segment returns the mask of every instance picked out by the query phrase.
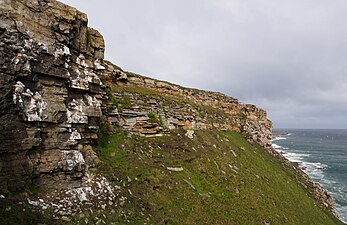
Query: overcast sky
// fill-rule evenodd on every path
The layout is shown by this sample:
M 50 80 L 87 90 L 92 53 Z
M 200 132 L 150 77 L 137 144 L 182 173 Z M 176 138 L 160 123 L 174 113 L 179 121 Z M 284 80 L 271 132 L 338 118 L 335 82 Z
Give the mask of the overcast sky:
M 88 14 L 90 27 L 97 28 L 103 35 L 106 42 L 106 58 L 126 70 L 190 87 L 221 92 L 237 98 L 242 102 L 254 104 L 266 110 L 275 128 L 347 128 L 347 0 L 190 0 L 60 0 Z

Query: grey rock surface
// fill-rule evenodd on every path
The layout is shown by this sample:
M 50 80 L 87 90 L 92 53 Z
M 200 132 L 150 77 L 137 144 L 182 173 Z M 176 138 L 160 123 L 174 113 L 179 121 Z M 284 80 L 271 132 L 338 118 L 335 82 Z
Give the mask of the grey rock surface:
M 2 0 L 0 4 L 0 107 L 0 189 L 4 192 L 15 189 L 21 189 L 27 184 L 33 183 L 43 186 L 61 188 L 78 185 L 87 171 L 83 154 L 77 146 L 81 143 L 88 145 L 93 144 L 97 137 L 96 133 L 102 113 L 101 104 L 105 88 L 98 75 L 104 68 L 102 64 L 104 48 L 104 41 L 101 35 L 95 30 L 87 27 L 87 16 L 73 8 L 53 0 L 37 1 L 15 0 Z

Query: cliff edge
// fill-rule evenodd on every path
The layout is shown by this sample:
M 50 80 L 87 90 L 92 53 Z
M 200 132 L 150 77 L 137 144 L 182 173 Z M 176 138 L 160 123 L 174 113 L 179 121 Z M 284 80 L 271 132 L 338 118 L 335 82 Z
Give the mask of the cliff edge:
M 238 185 L 234 189 L 237 194 L 253 182 L 269 185 L 271 167 L 280 173 L 284 181 L 294 174 L 285 171 L 293 165 L 278 156 L 288 168 L 278 167 L 281 162 L 267 162 L 269 154 L 276 155 L 271 148 L 272 125 L 265 112 L 253 105 L 240 103 L 237 99 L 218 93 L 186 88 L 125 71 L 104 59 L 104 40 L 99 32 L 87 26 L 88 20 L 86 15 L 71 7 L 54 0 L 1 0 L 0 5 L 0 192 L 0 199 L 22 191 L 20 202 L 43 210 L 52 209 L 54 218 L 70 221 L 72 216 L 79 215 L 85 223 L 92 223 L 80 211 L 87 210 L 94 219 L 108 211 L 125 221 L 135 222 L 138 218 L 131 221 L 127 216 L 134 216 L 134 212 L 142 211 L 149 221 L 161 223 L 167 222 L 151 218 L 151 210 L 160 211 L 155 203 L 134 197 L 144 194 L 138 188 L 150 188 L 148 193 L 161 187 L 160 180 L 166 184 L 171 179 L 178 179 L 194 190 L 199 189 L 199 181 L 193 179 L 193 172 L 187 177 L 176 176 L 171 173 L 186 171 L 181 165 L 185 165 L 202 176 L 217 168 L 217 173 L 209 178 L 214 179 L 222 175 L 222 180 L 232 180 Z M 333 209 L 333 202 L 328 194 L 318 186 L 318 205 L 322 204 L 325 219 L 329 220 L 330 215 L 324 208 Z M 222 201 L 221 190 L 193 192 L 199 197 L 219 196 L 215 203 Z M 132 211 L 128 215 L 123 207 L 128 202 L 137 202 Z M 157 152 L 159 159 L 154 158 L 152 146 L 167 151 L 168 155 Z M 200 157 L 213 166 L 204 168 L 201 160 L 196 166 L 193 162 Z M 127 187 L 134 179 L 142 183 L 132 189 Z M 299 184 L 291 179 L 300 196 L 304 195 Z M 257 175 L 263 164 L 269 166 L 263 175 Z M 247 214 L 252 222 L 265 220 Z M 39 188 L 38 197 L 31 197 L 34 188 Z M 128 160 L 133 152 L 138 160 Z M 157 178 L 158 173 L 173 176 Z M 307 177 L 303 185 L 312 184 Z M 226 167 L 234 174 L 227 176 Z M 165 193 L 171 193 L 171 183 Z M 247 156 L 238 161 L 237 155 Z M 321 212 L 319 208 L 314 208 L 312 212 Z M 143 168 L 134 174 L 134 168 Z M 248 197 L 239 194 L 241 200 Z M 154 173 L 143 175 L 148 170 Z M 147 182 L 151 186 L 141 186 Z M 98 223 L 105 220 L 95 219 Z M 136 164 L 142 161 L 146 164 Z M 259 167 L 253 167 L 251 162 Z M 159 196 L 165 199 L 171 197 Z M 307 200 L 312 205 L 313 201 Z
M 233 130 L 241 132 L 250 140 L 258 143 L 267 148 L 271 147 L 271 122 L 267 119 L 265 111 L 254 106 L 240 103 L 235 99 L 222 94 L 190 89 L 126 72 L 108 62 L 104 62 L 104 39 L 96 30 L 87 27 L 87 16 L 73 8 L 56 1 L 35 1 L 5 0 L 1 5 L 1 94 L 0 143 L 1 153 L 0 188 L 5 189 L 19 189 L 32 182 L 56 188 L 77 185 L 85 175 L 87 167 L 94 165 L 97 160 L 93 155 L 92 146 L 98 137 L 97 133 L 102 122 L 120 126 L 141 134 L 159 134 L 180 127 L 187 129 L 216 129 Z M 171 108 L 155 107 L 156 103 L 151 103 L 152 109 L 145 106 L 141 109 L 135 101 L 117 112 L 116 102 L 108 101 L 113 98 L 112 87 L 132 85 L 149 88 L 164 94 L 176 96 L 186 100 L 177 104 L 175 110 Z M 148 121 L 147 110 L 160 115 L 161 124 L 151 125 Z M 198 110 L 196 106 L 214 109 L 221 109 L 226 113 L 222 116 Z M 128 97 L 120 96 L 123 100 Z

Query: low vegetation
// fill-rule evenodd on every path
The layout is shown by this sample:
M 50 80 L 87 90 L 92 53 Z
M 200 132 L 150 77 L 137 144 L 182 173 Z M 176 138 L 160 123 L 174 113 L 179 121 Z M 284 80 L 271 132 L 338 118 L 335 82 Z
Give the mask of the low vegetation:
M 261 147 L 257 145 L 250 145 L 239 133 L 227 131 L 196 131 L 192 139 L 186 137 L 184 129 L 171 132 L 168 136 L 147 138 L 129 134 L 121 130 L 117 130 L 111 135 L 103 138 L 99 143 L 98 154 L 103 163 L 98 168 L 99 172 L 106 176 L 119 191 L 120 198 L 125 200 L 115 208 L 116 213 L 108 218 L 108 223 L 127 224 L 239 224 L 342 224 L 327 211 L 317 206 L 315 200 L 297 180 L 293 171 L 284 167 Z
M 22 204 L 18 204 L 16 197 L 11 197 L 8 199 L 0 199 L 0 224 L 7 225 L 13 225 L 24 224 L 28 225 L 45 224 L 59 224 L 59 222 L 57 221 L 52 221 L 50 217 L 51 217 L 49 213 L 40 211 L 36 209 L 36 210 L 31 207 Z
M 99 214 L 92 208 L 75 216 L 71 221 L 52 221 L 50 212 L 43 213 L 30 207 L 13 202 L 10 198 L 0 199 L 0 217 L 5 219 L 0 220 L 0 224 L 95 224 L 100 217 L 108 224 L 285 224 L 316 225 L 343 224 L 325 209 L 318 206 L 315 200 L 298 180 L 294 171 L 285 167 L 264 149 L 258 145 L 248 143 L 238 132 L 209 130 L 194 132 L 193 138 L 187 138 L 185 130 L 175 130 L 162 137 L 144 137 L 128 133 L 120 129 L 116 129 L 113 133 L 100 139 L 97 148 L 97 154 L 102 161 L 94 172 L 101 173 L 110 181 L 116 192 L 116 202 L 111 208 L 107 208 Z

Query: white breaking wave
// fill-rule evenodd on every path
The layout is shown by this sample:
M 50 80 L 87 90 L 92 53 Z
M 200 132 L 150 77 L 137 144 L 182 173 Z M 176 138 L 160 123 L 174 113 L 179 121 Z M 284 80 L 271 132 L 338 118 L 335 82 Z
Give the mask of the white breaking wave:
M 328 166 L 325 164 L 318 162 L 307 162 L 307 160 L 310 156 L 310 154 L 306 153 L 299 153 L 284 151 L 282 147 L 278 145 L 274 144 L 273 145 L 280 148 L 277 148 L 273 147 L 286 158 L 290 161 L 294 163 L 297 163 L 300 168 L 306 173 L 316 180 L 323 182 L 325 181 L 330 182 L 326 179 L 324 179 L 325 177 L 324 171 Z
M 273 143 L 272 144 L 272 148 L 273 148 L 278 151 L 279 150 L 286 150 L 289 148 L 286 148 L 277 144 Z
M 290 161 L 294 163 L 298 163 L 299 167 L 306 173 L 314 178 L 314 179 L 321 180 L 324 178 L 324 174 L 323 170 L 328 167 L 326 165 L 319 162 L 307 162 L 307 160 L 310 156 L 310 154 L 306 153 L 299 153 L 284 151 L 289 149 L 274 143 L 272 143 L 272 147 Z M 283 140 L 287 138 L 284 138 L 278 137 L 276 140 Z
M 302 164 L 301 166 L 304 171 L 312 177 L 317 180 L 328 183 L 329 182 L 327 179 L 323 179 L 325 178 L 324 170 L 328 167 L 326 164 L 318 163 L 320 162 L 315 163 L 307 162 L 302 162 Z
M 276 137 L 275 137 L 271 140 L 273 141 L 284 140 L 288 139 L 287 138 L 280 136 Z
M 283 147 L 279 145 L 272 143 L 272 147 L 277 150 L 280 149 L 284 148 Z
M 323 187 L 327 188 L 332 196 L 336 201 L 336 210 L 341 220 L 347 224 L 347 187 L 345 183 L 340 181 L 334 180 L 337 179 L 333 177 L 331 172 L 334 168 L 334 163 L 331 167 L 323 163 L 314 160 L 321 159 L 322 155 L 320 157 L 316 157 L 317 152 L 313 151 L 313 146 L 306 150 L 307 149 L 300 150 L 300 145 L 298 149 L 293 149 L 295 141 L 291 142 L 287 141 L 280 142 L 283 140 L 288 139 L 292 140 L 292 138 L 287 136 L 293 135 L 290 133 L 286 135 L 287 138 L 283 137 L 277 137 L 273 139 L 272 147 L 290 161 L 296 164 L 308 175 L 314 180 L 319 182 Z M 282 144 L 286 146 L 287 145 L 292 147 L 289 149 L 282 146 Z
M 287 152 L 285 152 L 284 151 L 283 156 L 286 157 L 289 161 L 294 162 L 301 164 L 305 161 L 303 160 L 311 155 L 308 154 L 300 153 Z

